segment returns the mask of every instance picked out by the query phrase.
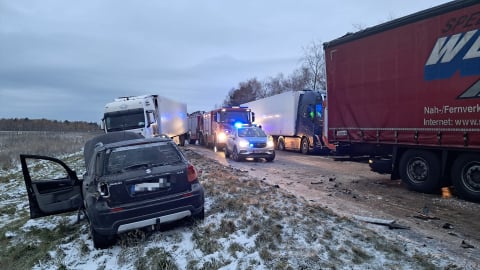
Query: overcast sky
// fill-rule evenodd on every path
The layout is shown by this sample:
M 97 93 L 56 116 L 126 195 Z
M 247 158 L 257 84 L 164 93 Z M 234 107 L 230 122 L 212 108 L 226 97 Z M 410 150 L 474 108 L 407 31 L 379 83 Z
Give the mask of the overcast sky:
M 304 48 L 313 42 L 326 42 L 362 28 L 371 26 L 447 2 L 439 0 L 414 0 L 394 1 L 372 0 L 345 0 L 335 1 L 313 0 L 200 0 L 85 0 L 79 1 L 57 0 L 0 0 L 0 118 L 42 118 L 59 120 L 99 122 L 105 104 L 116 97 L 147 94 L 158 94 L 187 104 L 188 112 L 212 109 L 223 102 L 230 89 L 237 87 L 239 83 L 255 77 L 261 81 L 282 73 L 287 76 L 299 67 Z

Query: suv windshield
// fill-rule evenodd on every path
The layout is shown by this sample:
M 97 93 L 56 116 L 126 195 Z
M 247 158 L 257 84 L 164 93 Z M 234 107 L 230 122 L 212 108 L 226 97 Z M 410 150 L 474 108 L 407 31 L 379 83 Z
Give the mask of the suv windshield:
M 120 173 L 131 170 L 145 169 L 157 166 L 167 165 L 177 163 L 182 161 L 182 159 L 176 148 L 169 143 L 161 142 L 157 143 L 152 143 L 121 147 L 106 150 L 106 166 L 104 172 L 105 175 Z
M 238 131 L 238 136 L 241 137 L 265 137 L 267 136 L 263 130 L 259 128 L 253 127 L 250 127 L 246 128 L 239 128 Z

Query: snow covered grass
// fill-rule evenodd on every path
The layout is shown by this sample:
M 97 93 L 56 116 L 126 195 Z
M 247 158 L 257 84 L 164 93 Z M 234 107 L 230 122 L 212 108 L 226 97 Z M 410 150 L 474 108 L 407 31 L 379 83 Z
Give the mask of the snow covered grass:
M 95 250 L 88 234 L 88 227 L 85 221 L 77 222 L 77 213 L 73 213 L 29 220 L 28 201 L 21 171 L 17 168 L 1 172 L 0 197 L 0 269 L 326 269 L 461 269 L 455 263 L 455 258 L 449 258 L 447 254 L 437 254 L 409 242 L 389 239 L 355 221 L 339 216 L 327 209 L 311 204 L 261 180 L 251 178 L 247 172 L 230 168 L 204 158 L 190 150 L 185 150 L 185 154 L 200 172 L 200 180 L 206 190 L 206 217 L 203 222 L 195 223 L 187 220 L 166 226 L 157 232 L 133 231 L 120 235 L 116 244 L 106 250 Z M 83 166 L 80 152 L 64 157 L 68 165 L 78 168 Z M 56 174 L 55 169 L 38 165 L 46 176 Z
M 20 154 L 57 155 L 67 154 L 75 152 L 82 148 L 85 142 L 90 138 L 100 133 L 98 132 L 59 132 L 37 131 L 0 131 L 0 170 L 7 170 L 15 167 L 18 163 Z

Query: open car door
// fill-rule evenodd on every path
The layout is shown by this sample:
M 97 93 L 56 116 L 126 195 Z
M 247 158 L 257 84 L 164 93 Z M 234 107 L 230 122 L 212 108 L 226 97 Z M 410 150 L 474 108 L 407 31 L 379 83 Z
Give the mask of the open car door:
M 82 190 L 81 182 L 78 178 L 75 171 L 71 170 L 65 163 L 60 160 L 50 157 L 35 155 L 22 155 L 20 157 L 24 179 L 28 195 L 30 207 L 30 217 L 34 218 L 78 210 L 83 205 Z M 54 170 L 54 174 L 49 173 Z

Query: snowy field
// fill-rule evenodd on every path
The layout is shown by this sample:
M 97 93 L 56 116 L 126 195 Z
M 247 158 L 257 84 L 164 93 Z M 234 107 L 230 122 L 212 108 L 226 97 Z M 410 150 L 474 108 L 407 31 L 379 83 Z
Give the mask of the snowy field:
M 120 235 L 116 244 L 106 250 L 95 250 L 89 235 L 86 221 L 77 222 L 77 212 L 30 220 L 27 196 L 20 167 L 0 172 L 0 239 L 2 247 L 0 254 L 0 269 L 242 269 L 475 269 L 479 266 L 459 261 L 435 250 L 399 237 L 395 238 L 383 236 L 383 228 L 372 229 L 359 222 L 338 216 L 329 210 L 310 204 L 260 180 L 250 177 L 247 172 L 233 169 L 204 158 L 190 150 L 186 150 L 186 155 L 200 172 L 200 180 L 206 190 L 206 218 L 202 223 L 180 222 L 155 232 L 136 231 Z M 62 157 L 70 167 L 83 168 L 82 152 Z M 45 175 L 52 176 L 57 173 L 51 168 L 45 167 Z

